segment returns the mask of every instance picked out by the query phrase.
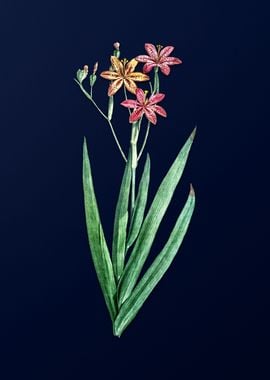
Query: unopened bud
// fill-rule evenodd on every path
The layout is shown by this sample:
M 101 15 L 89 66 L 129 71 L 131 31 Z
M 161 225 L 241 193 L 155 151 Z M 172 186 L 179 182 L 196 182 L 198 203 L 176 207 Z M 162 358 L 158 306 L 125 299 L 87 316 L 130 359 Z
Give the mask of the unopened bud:
M 88 66 L 86 65 L 85 64 L 82 70 L 80 69 L 78 70 L 76 76 L 77 74 L 77 79 L 81 84 L 86 77 L 87 77 L 88 73 Z
M 114 48 L 113 55 L 118 58 L 120 57 L 120 49 L 119 51 L 120 47 L 120 43 L 119 42 L 115 42 L 113 45 Z
M 93 67 L 93 74 L 97 74 L 96 73 L 98 69 L 98 62 L 96 62 Z
M 90 86 L 93 87 L 96 81 L 97 77 L 94 73 L 90 75 L 89 78 L 90 82 Z
M 115 50 L 119 50 L 120 48 L 120 43 L 119 42 L 115 42 L 113 45 L 113 46 Z

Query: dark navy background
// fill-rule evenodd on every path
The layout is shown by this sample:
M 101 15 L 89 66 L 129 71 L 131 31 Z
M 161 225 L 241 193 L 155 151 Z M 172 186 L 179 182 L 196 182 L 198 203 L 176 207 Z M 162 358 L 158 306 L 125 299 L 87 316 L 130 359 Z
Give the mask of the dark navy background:
M 51 380 L 80 379 L 220 379 L 269 378 L 269 265 L 268 230 L 269 126 L 266 78 L 269 40 L 267 9 L 262 2 L 194 0 L 177 4 L 146 2 L 43 1 L 1 1 L 0 11 L 1 53 L 1 199 L 1 261 L 0 265 L 1 299 L 0 377 L 4 380 L 27 379 Z M 183 59 L 183 65 L 173 67 L 170 77 L 161 77 L 161 90 L 167 93 L 163 104 L 169 115 L 152 129 L 147 149 L 152 159 L 151 198 L 181 146 L 197 124 L 198 130 L 189 161 L 166 218 L 160 228 L 151 259 L 164 243 L 188 193 L 189 182 L 193 183 L 197 197 L 197 207 L 184 243 L 172 266 L 120 340 L 112 336 L 110 322 L 90 259 L 85 226 L 81 177 L 83 135 L 87 137 L 97 195 L 105 231 L 110 244 L 115 203 L 123 168 L 123 163 L 106 124 L 83 95 L 73 80 L 76 70 L 86 64 L 91 67 L 98 59 L 101 71 L 107 69 L 114 41 L 120 41 L 122 54 L 128 58 L 144 53 L 144 42 L 176 46 L 173 55 Z M 122 108 L 116 130 L 122 143 L 127 148 L 130 128 L 126 120 L 128 112 Z M 98 100 L 104 105 L 107 82 L 101 78 L 96 86 Z

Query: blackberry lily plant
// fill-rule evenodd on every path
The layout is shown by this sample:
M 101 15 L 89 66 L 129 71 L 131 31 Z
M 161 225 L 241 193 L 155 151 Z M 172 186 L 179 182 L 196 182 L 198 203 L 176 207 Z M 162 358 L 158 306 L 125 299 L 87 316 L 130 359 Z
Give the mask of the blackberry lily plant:
M 166 111 L 160 104 L 166 95 L 160 92 L 160 72 L 166 76 L 170 74 L 170 66 L 182 63 L 180 59 L 170 56 L 175 47 L 155 45 L 149 43 L 145 43 L 145 49 L 148 55 L 139 55 L 129 61 L 125 59 L 120 59 L 120 44 L 116 41 L 110 61 L 109 69 L 101 72 L 99 76 L 110 81 L 107 94 L 107 111 L 102 110 L 94 99 L 93 90 L 97 80 L 98 62 L 94 66 L 90 75 L 87 65 L 77 71 L 75 80 L 81 90 L 104 119 L 110 128 L 114 139 L 125 164 L 124 170 L 115 211 L 112 246 L 110 251 L 105 238 L 95 194 L 86 140 L 83 144 L 83 179 L 84 201 L 88 239 L 93 262 L 98 279 L 112 322 L 113 334 L 119 337 L 135 317 L 146 300 L 170 266 L 180 247 L 191 220 L 195 204 L 195 193 L 191 184 L 187 199 L 171 232 L 166 243 L 145 272 L 140 278 L 143 267 L 150 251 L 160 224 L 166 212 L 183 172 L 195 134 L 195 128 L 179 152 L 160 185 L 149 207 L 147 207 L 148 191 L 150 180 L 150 156 L 147 154 L 141 177 L 136 187 L 136 170 L 146 145 L 151 127 L 157 124 L 158 116 L 167 117 Z M 130 124 L 131 134 L 128 152 L 124 151 L 117 137 L 112 121 L 115 108 L 114 96 L 119 90 L 123 91 L 123 99 L 119 104 L 127 108 L 129 113 L 127 120 Z M 144 128 L 144 137 L 139 151 L 138 142 L 139 135 Z M 143 72 L 135 70 L 139 63 L 143 63 Z M 84 83 L 88 76 L 89 91 L 85 89 Z M 143 89 L 137 86 L 139 81 L 148 89 Z M 152 70 L 153 78 L 148 75 Z M 143 123 L 147 124 L 142 128 Z

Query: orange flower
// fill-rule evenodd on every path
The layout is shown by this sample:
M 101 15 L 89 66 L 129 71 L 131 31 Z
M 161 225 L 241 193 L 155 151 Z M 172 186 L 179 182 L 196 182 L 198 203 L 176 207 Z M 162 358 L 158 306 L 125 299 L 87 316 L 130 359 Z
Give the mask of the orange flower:
M 135 58 L 129 61 L 125 59 L 121 61 L 115 56 L 111 56 L 112 70 L 107 71 L 103 71 L 100 75 L 104 78 L 112 81 L 108 89 L 108 97 L 113 95 L 122 87 L 123 83 L 127 90 L 134 94 L 136 93 L 136 81 L 140 82 L 149 80 L 149 76 L 140 72 L 134 72 L 135 69 L 138 63 Z

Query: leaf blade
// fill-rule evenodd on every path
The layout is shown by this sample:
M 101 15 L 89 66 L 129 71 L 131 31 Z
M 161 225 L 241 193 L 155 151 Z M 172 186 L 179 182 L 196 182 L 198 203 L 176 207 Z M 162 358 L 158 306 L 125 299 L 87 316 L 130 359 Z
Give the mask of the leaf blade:
M 98 279 L 111 319 L 114 320 L 117 312 L 116 301 L 115 303 L 116 285 L 114 277 L 112 264 L 108 248 L 106 243 L 100 218 L 93 183 L 90 161 L 88 154 L 86 139 L 84 137 L 83 150 L 83 182 L 84 204 L 86 223 L 88 239 L 91 253 L 92 259 Z
M 119 307 L 130 295 L 135 285 L 144 264 L 148 256 L 160 223 L 168 207 L 178 183 L 181 177 L 188 158 L 189 152 L 194 139 L 196 128 L 195 128 L 180 151 L 160 185 L 157 191 L 143 224 L 136 242 L 119 283 L 118 290 L 119 298 L 118 303 Z
M 115 212 L 114 225 L 113 237 L 112 252 L 112 260 L 115 277 L 118 280 L 122 274 L 124 263 L 126 248 L 127 225 L 128 223 L 128 210 L 130 189 L 131 179 L 131 158 L 129 153 L 127 164 L 126 163 L 124 172 L 119 193 L 118 199 Z
M 148 153 L 147 156 L 144 168 L 140 182 L 137 196 L 134 207 L 134 210 L 131 221 L 127 241 L 127 249 L 133 244 L 137 237 L 139 233 L 143 220 L 146 205 L 147 201 L 148 192 L 150 179 L 150 157 Z
M 114 331 L 115 335 L 120 337 L 123 332 L 135 317 L 140 309 L 155 287 L 159 282 L 169 268 L 179 249 L 189 226 L 195 205 L 195 194 L 192 185 L 190 191 L 187 201 L 178 218 L 166 244 L 163 248 L 132 292 L 130 297 L 122 305 L 114 323 Z

